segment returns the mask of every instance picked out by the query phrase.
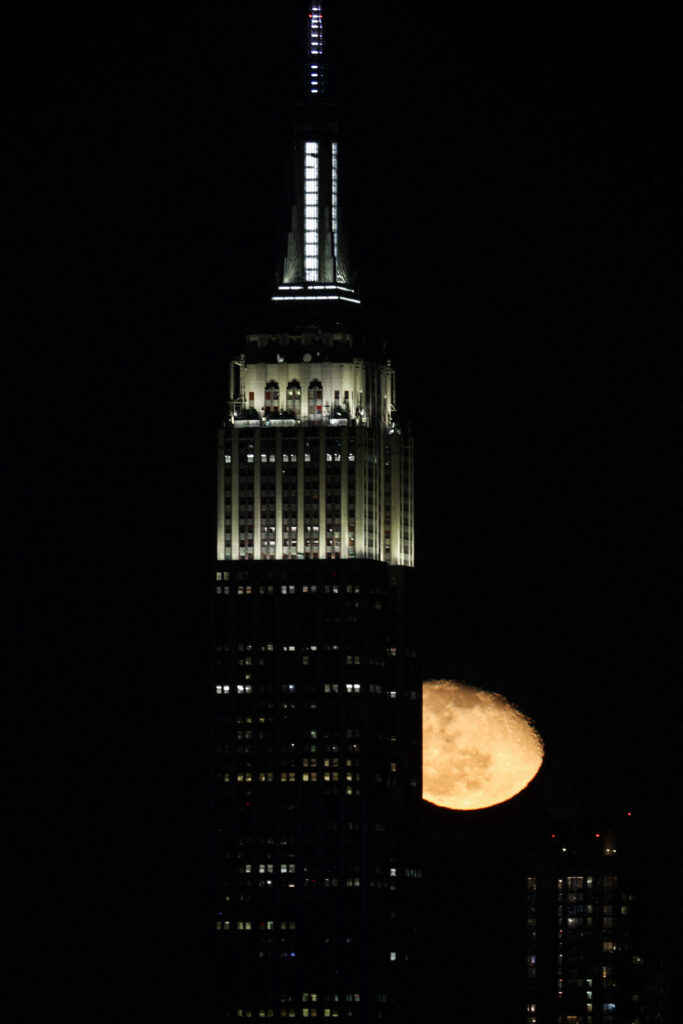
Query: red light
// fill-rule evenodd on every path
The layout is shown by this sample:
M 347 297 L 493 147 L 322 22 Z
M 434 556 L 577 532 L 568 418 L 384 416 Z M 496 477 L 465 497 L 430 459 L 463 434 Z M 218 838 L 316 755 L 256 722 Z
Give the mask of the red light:
M 556 835 L 555 834 L 551 834 L 551 838 L 554 838 L 552 839 L 556 838 Z
M 627 814 L 627 816 L 632 816 L 632 812 L 628 811 Z
M 595 837 L 598 838 L 600 837 L 600 833 L 595 833 Z

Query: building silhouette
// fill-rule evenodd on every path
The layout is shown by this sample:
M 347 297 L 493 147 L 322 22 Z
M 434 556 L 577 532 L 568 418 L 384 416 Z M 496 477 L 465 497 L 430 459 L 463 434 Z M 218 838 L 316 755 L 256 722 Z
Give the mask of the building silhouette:
M 648 936 L 646 917 L 648 900 L 642 862 L 635 854 L 630 817 L 623 815 L 620 826 L 594 832 L 584 823 L 553 833 L 547 841 L 547 849 L 535 858 L 527 877 L 526 1024 L 608 1024 L 651 1024 L 670 1020 L 669 977 L 661 956 L 662 939 L 658 932 Z
M 362 1022 L 403 1019 L 412 962 L 415 893 L 420 873 L 415 841 L 421 794 L 421 709 L 415 631 L 412 437 L 398 416 L 395 372 L 381 345 L 365 333 L 359 296 L 348 265 L 340 225 L 339 145 L 333 109 L 326 99 L 322 5 L 313 3 L 308 10 L 307 83 L 295 130 L 292 220 L 281 277 L 257 331 L 248 333 L 232 363 L 225 426 L 219 431 L 216 595 L 215 768 L 215 1019 L 336 1019 Z

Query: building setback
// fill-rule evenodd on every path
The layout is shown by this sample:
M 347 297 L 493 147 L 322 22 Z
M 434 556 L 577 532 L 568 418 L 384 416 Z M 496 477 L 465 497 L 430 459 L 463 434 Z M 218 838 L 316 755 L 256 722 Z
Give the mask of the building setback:
M 325 60 L 321 4 L 309 6 L 307 96 L 296 127 L 292 224 L 281 278 L 259 331 L 248 334 L 231 367 L 226 423 L 219 432 L 216 594 L 215 775 L 215 980 L 217 1020 L 321 1018 L 363 1022 L 402 1020 L 412 961 L 415 896 L 420 870 L 414 847 L 421 796 L 421 700 L 415 636 L 412 437 L 397 412 L 395 371 L 380 345 L 366 336 L 339 229 L 339 149 L 332 109 L 325 99 Z

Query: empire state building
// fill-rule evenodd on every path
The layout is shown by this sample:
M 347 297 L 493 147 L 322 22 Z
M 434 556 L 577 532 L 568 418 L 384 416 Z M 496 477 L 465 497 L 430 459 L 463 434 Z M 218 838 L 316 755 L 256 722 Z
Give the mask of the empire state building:
M 326 57 L 321 4 L 309 5 L 306 92 L 295 127 L 291 225 L 280 280 L 256 331 L 246 336 L 231 364 L 225 423 L 219 433 L 216 594 L 215 767 L 215 1018 L 222 1021 L 335 1019 L 358 1022 L 401 1020 L 413 964 L 416 892 L 420 871 L 414 845 L 421 797 L 421 704 L 415 633 L 412 437 L 398 415 L 395 371 L 381 346 L 364 332 L 361 304 L 347 261 L 341 230 L 341 153 L 332 106 L 326 101 Z

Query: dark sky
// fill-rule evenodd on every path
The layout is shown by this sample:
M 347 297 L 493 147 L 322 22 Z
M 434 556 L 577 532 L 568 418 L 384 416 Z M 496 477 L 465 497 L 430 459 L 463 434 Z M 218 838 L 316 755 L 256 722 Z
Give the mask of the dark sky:
M 658 835 L 669 828 L 674 774 L 674 408 L 672 216 L 676 88 L 667 25 L 568 12 L 528 21 L 513 11 L 493 14 L 351 2 L 328 5 L 342 138 L 342 210 L 370 321 L 388 338 L 398 370 L 399 410 L 416 436 L 418 561 L 423 596 L 425 674 L 461 677 L 503 691 L 549 727 L 577 801 L 590 806 L 639 805 Z M 74 887 L 92 893 L 75 929 L 100 941 L 103 961 L 115 963 L 122 933 L 133 934 L 128 970 L 138 971 L 147 933 L 138 922 L 160 920 L 180 1008 L 195 982 L 177 982 L 172 916 L 190 929 L 202 887 L 189 882 L 201 861 L 203 766 L 209 633 L 215 427 L 222 414 L 227 360 L 259 313 L 284 250 L 287 155 L 298 84 L 301 3 L 168 5 L 162 10 L 95 11 L 75 25 L 55 24 L 44 61 L 26 37 L 15 91 L 34 95 L 20 196 L 27 211 L 19 241 L 20 251 L 45 253 L 45 287 L 31 276 L 22 307 L 25 348 L 38 358 L 28 386 L 20 389 L 18 422 L 41 472 L 24 564 L 51 580 L 39 647 L 49 662 L 51 724 L 37 726 L 36 744 L 67 754 L 63 772 L 45 777 L 40 759 L 27 759 L 26 782 L 37 781 L 54 826 L 61 822 Z M 111 967 L 105 990 L 120 993 L 119 967 Z M 103 915 L 113 921 L 109 940 L 93 925 Z M 41 868 L 36 903 L 53 887 Z M 159 836 L 169 859 L 159 866 Z

